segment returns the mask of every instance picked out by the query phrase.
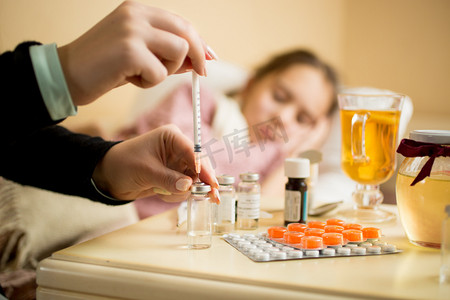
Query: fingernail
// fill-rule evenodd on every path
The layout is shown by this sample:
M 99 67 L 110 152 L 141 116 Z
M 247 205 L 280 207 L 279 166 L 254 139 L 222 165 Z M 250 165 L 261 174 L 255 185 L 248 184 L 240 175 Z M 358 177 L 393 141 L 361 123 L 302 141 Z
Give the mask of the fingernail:
M 191 184 L 191 180 L 187 179 L 179 179 L 176 183 L 176 189 L 180 191 L 184 192 L 188 190 Z
M 153 189 L 153 193 L 154 192 L 158 194 L 165 195 L 170 195 L 172 194 L 168 191 L 167 190 L 156 187 L 154 187 Z
M 212 59 L 217 60 L 219 59 L 217 55 L 213 49 L 209 46 L 207 46 L 207 52 L 208 54 Z
M 219 187 L 219 183 L 216 177 L 215 179 L 215 186 L 214 187 L 218 189 Z
M 214 193 L 217 199 L 217 204 L 220 204 L 220 197 L 219 193 L 217 189 L 216 190 L 215 188 Z

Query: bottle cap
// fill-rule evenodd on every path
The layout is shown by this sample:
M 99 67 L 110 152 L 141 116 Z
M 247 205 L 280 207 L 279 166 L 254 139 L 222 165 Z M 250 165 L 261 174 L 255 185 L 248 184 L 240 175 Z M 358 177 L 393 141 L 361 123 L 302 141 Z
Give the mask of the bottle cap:
M 308 178 L 310 175 L 310 162 L 308 159 L 304 158 L 287 158 L 284 163 L 285 173 L 285 175 L 289 178 Z
M 210 186 L 205 184 L 206 183 L 194 183 L 191 187 L 191 193 L 205 194 L 211 191 L 211 187 Z
M 240 174 L 240 179 L 243 181 L 258 181 L 259 179 L 259 174 L 255 173 L 247 172 L 249 173 L 246 173 Z
M 444 145 L 450 145 L 450 130 L 415 130 L 410 132 L 409 136 L 411 137 L 409 138 L 418 142 L 424 142 L 437 144 Z
M 217 176 L 217 181 L 218 179 L 219 184 L 224 184 L 229 185 L 234 183 L 235 182 L 235 178 L 231 175 L 227 175 L 223 174 L 224 175 Z

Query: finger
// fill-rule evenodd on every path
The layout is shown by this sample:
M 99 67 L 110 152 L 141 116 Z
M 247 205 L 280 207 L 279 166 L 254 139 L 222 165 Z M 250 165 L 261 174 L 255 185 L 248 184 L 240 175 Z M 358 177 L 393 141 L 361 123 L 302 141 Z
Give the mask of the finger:
M 164 130 L 167 135 L 166 140 L 170 145 L 170 150 L 172 151 L 172 155 L 180 160 L 182 159 L 190 170 L 195 170 L 195 164 L 194 145 L 192 141 L 183 134 L 179 128 L 174 125 L 167 125 L 159 128 L 162 130 Z
M 154 169 L 153 183 L 157 189 L 153 188 L 154 192 L 165 190 L 165 193 L 178 194 L 187 192 L 192 184 L 192 178 L 176 171 L 167 168 L 161 164 Z
M 181 66 L 175 73 L 178 74 L 184 73 L 192 70 L 193 68 L 192 63 L 189 57 L 186 57 L 182 65 Z M 219 59 L 216 53 L 208 45 L 207 47 L 207 51 L 205 55 L 207 61 L 208 60 L 217 60 Z
M 129 82 L 137 86 L 142 88 L 146 88 L 151 87 L 163 81 L 168 75 L 167 70 L 163 63 L 144 46 L 138 46 L 136 56 L 140 58 L 135 60 L 138 65 L 131 67 L 130 75 L 126 77 Z
M 181 202 L 185 200 L 189 197 L 190 194 L 191 193 L 187 192 L 182 194 L 164 195 L 159 195 L 158 197 L 162 200 L 166 202 Z
M 210 163 L 209 158 L 206 157 L 202 159 L 202 166 L 200 174 L 200 180 L 214 188 L 219 188 L 219 185 L 217 179 L 215 175 L 215 172 Z
M 215 175 L 215 172 L 211 165 L 211 164 L 208 158 L 204 158 L 203 160 L 202 158 L 202 166 L 200 176 L 200 180 L 211 186 L 211 191 L 208 193 L 210 197 L 212 202 L 215 203 L 220 204 L 220 196 L 218 191 L 219 185 L 219 184 Z
M 155 28 L 153 28 L 146 39 L 146 43 L 149 50 L 160 59 L 160 60 L 166 68 L 169 75 L 175 73 L 182 65 L 185 60 L 187 54 L 189 49 L 189 45 L 186 40 L 172 33 Z
M 154 10 L 148 13 L 150 13 L 149 19 L 152 26 L 172 33 L 185 39 L 189 45 L 188 55 L 192 63 L 193 68 L 199 75 L 205 76 L 205 59 L 207 51 L 207 47 L 205 43 L 190 23 L 178 16 L 162 10 L 158 14 Z
M 211 201 L 212 202 L 217 204 L 221 204 L 219 203 L 221 202 L 219 193 L 218 189 L 214 188 L 213 187 L 209 193 L 208 193 L 210 197 Z
M 187 72 L 194 70 L 193 69 L 191 61 L 189 57 L 186 57 L 183 63 L 180 67 L 176 72 L 176 74 L 179 74 Z
M 172 193 L 164 189 L 156 187 L 154 187 L 153 189 L 152 187 L 153 192 L 157 194 L 164 195 L 172 195 Z

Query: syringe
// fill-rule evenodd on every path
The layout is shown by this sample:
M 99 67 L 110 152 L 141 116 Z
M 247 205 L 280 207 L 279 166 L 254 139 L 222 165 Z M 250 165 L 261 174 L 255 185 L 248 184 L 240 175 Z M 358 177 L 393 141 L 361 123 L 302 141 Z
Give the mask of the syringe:
M 200 103 L 200 90 L 199 79 L 198 74 L 194 71 L 192 71 L 192 94 L 193 114 L 194 136 L 194 146 L 195 162 L 195 166 L 196 172 L 198 176 L 198 181 L 200 181 L 199 176 L 201 169 L 201 126 Z

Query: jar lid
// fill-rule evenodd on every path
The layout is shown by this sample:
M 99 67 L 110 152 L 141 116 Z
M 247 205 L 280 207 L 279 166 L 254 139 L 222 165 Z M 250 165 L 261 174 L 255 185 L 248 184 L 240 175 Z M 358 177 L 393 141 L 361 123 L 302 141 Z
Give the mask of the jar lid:
M 259 174 L 257 173 L 253 173 L 250 172 L 246 173 L 240 174 L 240 179 L 243 181 L 258 181 L 259 179 Z
M 198 183 L 194 183 L 191 187 L 191 193 L 194 193 L 205 194 L 211 191 L 211 187 L 210 186 L 205 184 L 206 183 L 199 182 Z
M 450 145 L 450 130 L 415 130 L 410 132 L 409 136 L 411 137 L 409 138 L 418 142 L 422 142 L 438 144 L 443 145 Z
M 310 163 L 309 159 L 303 158 L 287 158 L 284 163 L 285 173 L 285 175 L 289 178 L 306 178 L 310 176 Z
M 217 181 L 218 179 L 219 184 L 223 184 L 228 185 L 233 184 L 235 182 L 235 178 L 231 175 L 227 175 L 223 174 L 224 175 L 217 176 Z

